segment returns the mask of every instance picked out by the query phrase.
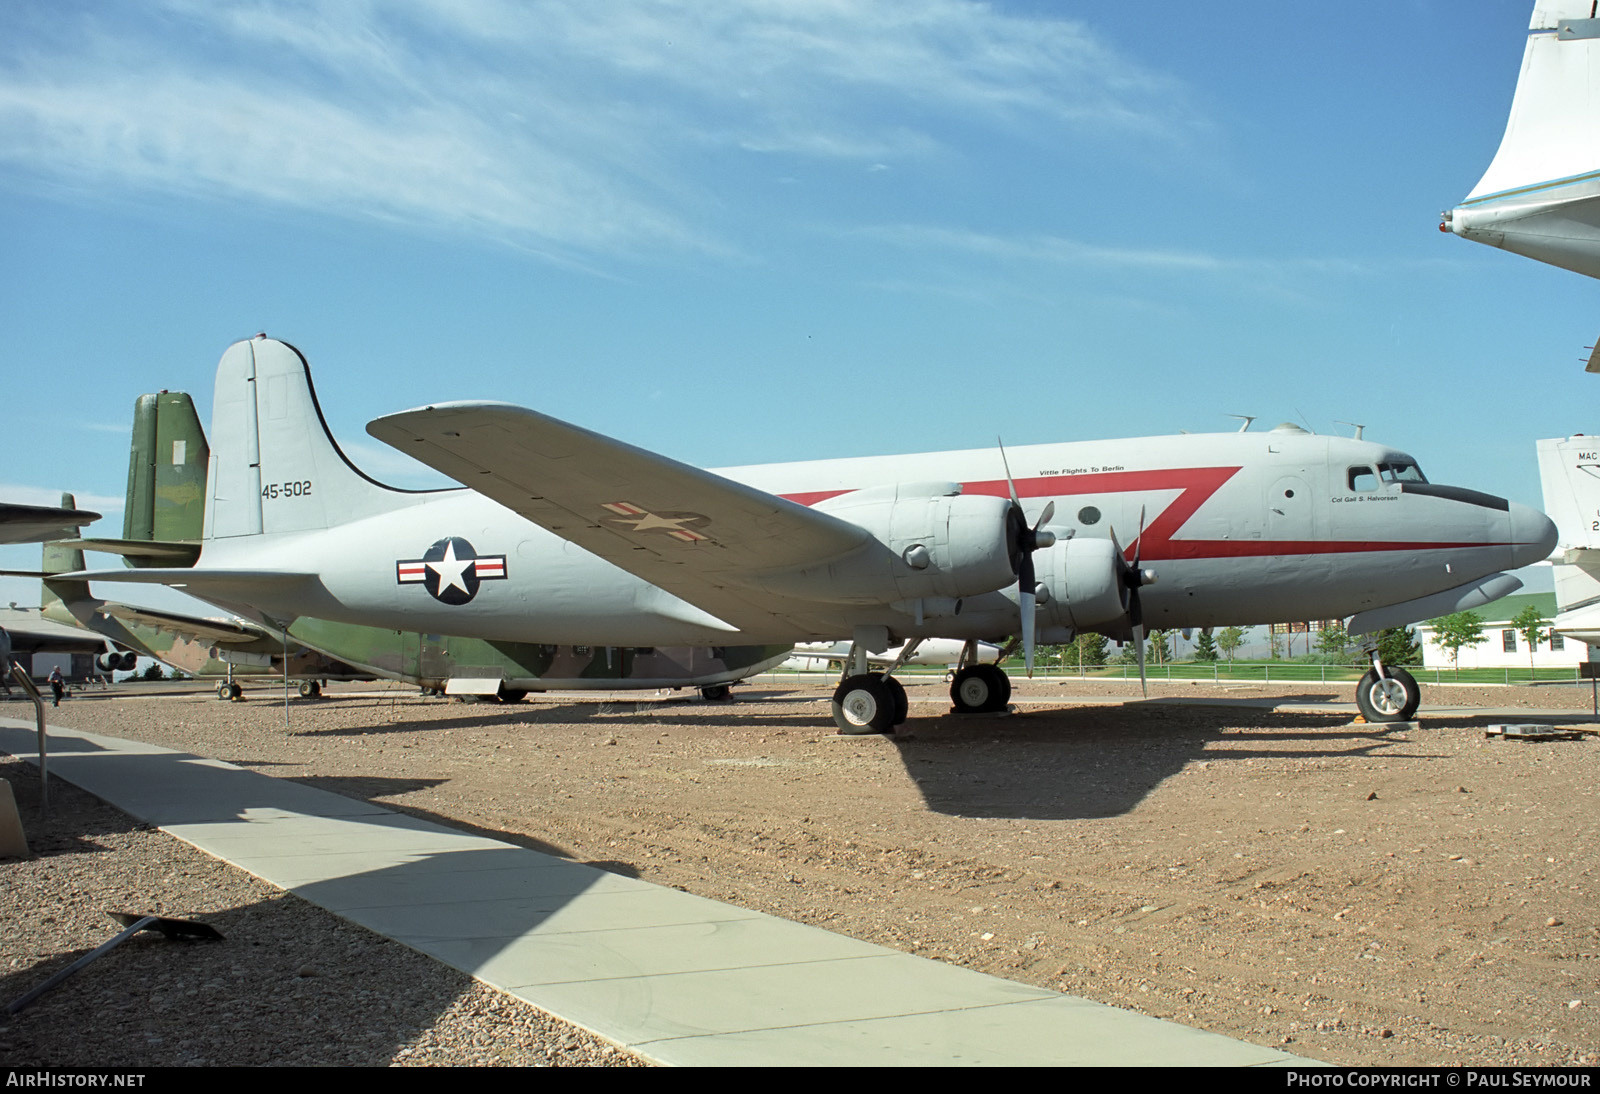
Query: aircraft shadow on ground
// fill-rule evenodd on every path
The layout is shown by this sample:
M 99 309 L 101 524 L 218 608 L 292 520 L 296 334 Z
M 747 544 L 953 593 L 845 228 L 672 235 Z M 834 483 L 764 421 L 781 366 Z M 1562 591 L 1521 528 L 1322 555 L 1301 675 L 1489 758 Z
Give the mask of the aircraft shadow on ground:
M 932 811 L 958 816 L 1039 820 L 1108 818 L 1129 813 L 1163 781 L 1198 759 L 1224 765 L 1264 757 L 1282 760 L 1360 756 L 1378 753 L 1390 746 L 1392 731 L 1383 727 L 1351 725 L 1346 715 L 1271 711 L 1258 708 L 1217 708 L 1140 703 L 1127 705 L 1060 708 L 1012 717 L 954 716 L 917 720 L 896 744 L 903 763 Z M 1250 741 L 1303 742 L 1304 748 L 1261 750 L 1248 747 Z M 1227 749 L 1208 748 L 1227 737 Z
M 224 909 L 171 910 L 176 897 L 154 882 L 150 892 L 118 899 L 117 911 L 162 912 L 209 923 L 226 937 L 223 943 L 177 943 L 143 932 L 60 985 L 4 1024 L 13 1059 L 29 1059 L 30 1029 L 67 1026 L 80 1032 L 86 1062 L 126 1061 L 133 1045 L 141 1062 L 193 1063 L 186 1052 L 143 1041 L 142 1014 L 194 1005 L 181 991 L 105 1011 L 84 1002 L 103 998 L 96 971 L 148 969 L 138 981 L 203 989 L 211 981 L 232 982 L 241 966 L 250 969 L 253 1009 L 275 1014 L 275 1036 L 230 1046 L 226 1057 L 205 1062 L 238 1064 L 305 1063 L 382 1064 L 434 1024 L 473 983 L 466 973 L 451 973 L 443 990 L 430 978 L 419 984 L 393 982 L 389 963 L 348 959 L 358 950 L 387 944 L 353 926 L 338 969 L 318 969 L 309 988 L 304 977 L 303 914 L 286 905 L 286 895 Z M 488 977 L 503 951 L 594 888 L 637 884 L 627 863 L 577 863 L 555 846 L 413 810 L 394 810 L 518 847 L 466 848 L 414 853 L 407 859 L 352 874 L 289 884 L 287 891 L 402 941 L 458 968 L 473 969 Z M 22 776 L 11 780 L 21 814 L 32 819 L 28 836 L 36 857 L 62 857 L 106 850 L 93 837 L 136 831 L 147 824 L 101 802 L 92 794 L 53 774 L 49 817 L 40 817 L 37 769 L 0 754 L 0 766 Z M 265 780 L 246 771 L 212 772 L 206 778 L 224 780 L 220 798 L 232 802 L 236 816 L 297 806 L 279 787 L 296 783 L 362 800 L 430 785 L 427 780 Z M 393 1038 L 330 1038 L 327 1029 L 313 1027 L 363 991 L 382 997 L 393 1014 Z M 107 916 L 104 935 L 83 946 L 43 956 L 26 967 L 0 971 L 0 1005 L 19 997 L 114 935 L 121 927 Z M 91 742 L 73 742 L 71 750 L 51 757 L 64 770 L 73 754 L 133 768 L 134 782 L 182 779 L 183 754 L 105 756 Z M 442 919 L 429 906 L 429 894 L 452 893 L 463 877 L 472 877 L 485 896 L 468 915 Z M 146 820 L 158 826 L 219 819 L 213 809 L 167 800 Z M 381 838 L 411 824 L 409 818 L 387 814 L 337 815 L 339 824 L 373 827 Z M 307 1005 L 306 992 L 327 995 L 326 1005 Z M 527 849 L 550 857 L 529 863 Z

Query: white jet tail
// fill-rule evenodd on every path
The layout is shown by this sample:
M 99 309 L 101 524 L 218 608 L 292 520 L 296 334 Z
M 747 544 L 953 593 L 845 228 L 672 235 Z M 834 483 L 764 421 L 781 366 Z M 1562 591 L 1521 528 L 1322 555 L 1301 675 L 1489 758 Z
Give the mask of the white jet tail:
M 1592 277 L 1600 277 L 1600 17 L 1596 0 L 1536 0 L 1522 66 L 1503 140 L 1485 175 L 1459 207 L 1446 213 L 1440 229 Z
M 1600 637 L 1600 577 L 1600 437 L 1570 437 L 1537 441 L 1538 459 L 1545 511 L 1558 527 L 1559 539 L 1553 570 L 1559 615 L 1555 629 L 1595 645 Z
M 209 539 L 318 530 L 414 504 L 425 491 L 401 491 L 372 480 L 347 459 L 329 432 L 316 399 L 307 362 L 294 346 L 260 336 L 230 346 L 219 362 L 210 435 L 211 453 L 203 538 Z

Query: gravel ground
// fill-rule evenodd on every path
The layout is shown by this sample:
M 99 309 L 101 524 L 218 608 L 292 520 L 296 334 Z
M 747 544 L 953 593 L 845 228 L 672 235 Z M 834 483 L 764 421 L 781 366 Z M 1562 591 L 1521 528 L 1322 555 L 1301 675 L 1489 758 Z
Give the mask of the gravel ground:
M 403 946 L 324 911 L 130 818 L 70 784 L 52 779 L 50 816 L 40 821 L 38 769 L 0 754 L 0 777 L 11 783 L 34 857 L 29 861 L 0 860 L 5 889 L 0 905 L 0 1001 L 16 999 L 122 930 L 107 912 L 124 911 L 200 920 L 222 932 L 224 942 L 170 942 L 151 930 L 139 933 L 14 1016 L 0 1015 L 0 1066 L 398 1065 L 641 1066 L 639 1058 Z
M 478 832 L 912 952 L 1342 1064 L 1592 1064 L 1600 1062 L 1600 916 L 1595 894 L 1600 740 L 1514 743 L 1484 737 L 1489 717 L 1459 706 L 1588 707 L 1588 688 L 1428 687 L 1418 727 L 1353 726 L 1347 714 L 1131 701 L 1125 684 L 1028 682 L 1018 688 L 1018 717 L 952 717 L 941 685 L 913 685 L 911 730 L 894 739 L 835 736 L 824 689 L 745 689 L 735 704 L 546 696 L 514 707 L 423 699 L 403 689 L 381 696 L 221 704 L 207 693 L 82 695 L 61 708 L 60 724 L 201 753 Z M 38 858 L 6 865 L 3 943 L 8 998 L 113 933 L 107 908 L 202 915 L 230 936 L 227 945 L 134 942 L 0 1027 L 0 1060 L 10 1063 L 349 1062 L 634 1062 L 399 946 L 347 925 L 70 792 L 58 791 L 56 827 L 30 828 Z M 1348 685 L 1228 686 L 1152 685 L 1152 695 L 1349 702 Z M 217 1018 L 215 1032 L 192 1021 L 200 1006 Z

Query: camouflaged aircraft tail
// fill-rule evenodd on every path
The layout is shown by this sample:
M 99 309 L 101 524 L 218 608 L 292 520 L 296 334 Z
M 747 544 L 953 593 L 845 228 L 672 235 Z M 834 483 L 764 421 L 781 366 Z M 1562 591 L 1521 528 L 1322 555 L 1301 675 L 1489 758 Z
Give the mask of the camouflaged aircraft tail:
M 209 448 L 191 397 L 183 393 L 164 392 L 140 396 L 136 401 L 130 455 L 123 538 L 130 541 L 198 541 L 203 529 Z
M 78 600 L 90 599 L 88 581 L 63 581 L 46 576 L 42 581 L 41 606 L 42 614 L 47 618 L 65 622 L 71 621 L 66 605 Z M 85 569 L 84 553 L 81 548 L 62 542 L 47 542 L 43 544 L 41 572 L 46 575 L 81 571 Z M 74 495 L 63 492 L 61 505 L 65 508 L 76 508 Z
M 230 346 L 219 363 L 211 428 L 212 449 L 204 535 L 207 539 L 320 530 L 415 504 L 426 491 L 397 490 L 371 479 L 348 459 L 329 432 L 314 391 L 307 362 L 295 347 L 262 335 Z

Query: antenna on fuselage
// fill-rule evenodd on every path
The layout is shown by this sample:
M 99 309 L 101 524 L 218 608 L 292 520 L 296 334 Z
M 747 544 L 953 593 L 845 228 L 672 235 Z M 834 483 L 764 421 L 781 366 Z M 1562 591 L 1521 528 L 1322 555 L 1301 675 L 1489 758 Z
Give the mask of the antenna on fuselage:
M 1247 431 L 1257 416 L 1241 414 L 1230 414 L 1227 416 L 1238 419 L 1242 419 L 1242 423 L 1237 432 L 1242 433 Z
M 1361 440 L 1363 437 L 1364 425 L 1342 420 L 1336 420 L 1334 424 L 1343 424 L 1351 426 L 1354 430 L 1353 439 Z

